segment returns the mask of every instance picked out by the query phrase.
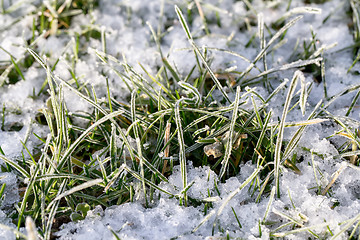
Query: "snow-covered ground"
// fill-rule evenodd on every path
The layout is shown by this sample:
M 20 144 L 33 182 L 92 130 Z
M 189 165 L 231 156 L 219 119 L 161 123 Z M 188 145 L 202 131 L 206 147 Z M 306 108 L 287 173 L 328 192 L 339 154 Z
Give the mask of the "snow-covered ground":
M 115 239 L 111 229 L 122 239 L 222 239 L 227 237 L 242 239 L 270 239 L 270 232 L 277 233 L 295 231 L 285 239 L 330 238 L 347 239 L 353 228 L 341 233 L 347 224 L 356 225 L 360 219 L 360 187 L 359 168 L 350 164 L 343 158 L 338 158 L 340 146 L 348 139 L 343 136 L 327 138 L 342 128 L 331 120 L 306 127 L 296 152 L 303 160 L 297 164 L 301 175 L 284 167 L 280 180 L 280 198 L 271 199 L 271 194 L 263 195 L 259 202 L 255 202 L 257 194 L 252 196 L 248 185 L 237 191 L 257 168 L 250 162 L 244 163 L 239 174 L 221 183 L 210 167 L 194 167 L 188 158 L 188 182 L 195 181 L 188 192 L 189 197 L 204 199 L 210 194 L 218 196 L 211 199 L 212 207 L 204 215 L 204 205 L 184 207 L 179 205 L 178 200 L 159 193 L 159 199 L 146 209 L 141 200 L 103 209 L 99 206 L 89 212 L 85 220 L 64 224 L 55 235 L 61 239 Z M 328 113 L 341 118 L 346 114 L 355 96 L 360 90 L 360 66 L 359 62 L 348 72 L 354 60 L 352 46 L 355 40 L 349 27 L 351 20 L 348 14 L 351 8 L 349 1 L 332 0 L 309 4 L 302 0 L 284 1 L 250 1 L 254 9 L 249 9 L 245 1 L 229 0 L 205 0 L 199 1 L 208 20 L 209 35 L 204 35 L 202 18 L 196 14 L 189 27 L 198 46 L 231 50 L 253 61 L 261 50 L 257 32 L 257 16 L 262 14 L 265 23 L 268 27 L 287 12 L 291 13 L 286 21 L 300 15 L 304 16 L 290 28 L 276 50 L 270 51 L 267 55 L 268 70 L 302 59 L 303 43 L 309 44 L 315 35 L 317 49 L 325 48 L 312 58 L 323 57 L 325 61 L 325 78 L 318 84 L 311 73 L 304 72 L 306 84 L 312 84 L 312 90 L 308 97 L 305 117 L 297 107 L 288 113 L 286 122 L 306 120 L 307 116 L 321 99 L 326 103 L 324 85 L 326 79 L 327 96 L 331 97 L 356 84 L 355 90 L 341 96 L 327 108 Z M 36 45 L 37 52 L 46 57 L 51 64 L 60 59 L 53 72 L 64 79 L 72 79 L 68 69 L 73 63 L 63 56 L 65 52 L 71 53 L 75 36 L 91 26 L 105 32 L 107 53 L 121 60 L 126 56 L 126 61 L 138 71 L 143 72 L 139 63 L 154 76 L 161 63 L 161 58 L 147 23 L 165 33 L 161 41 L 162 53 L 184 78 L 196 63 L 196 59 L 174 9 L 176 4 L 184 11 L 188 1 L 174 0 L 100 0 L 92 14 L 75 16 L 70 27 L 62 34 L 39 39 Z M 0 79 L 0 106 L 7 111 L 0 134 L 0 146 L 6 157 L 15 160 L 27 155 L 21 142 L 25 142 L 29 151 L 37 151 L 40 142 L 32 133 L 42 136 L 47 134 L 48 128 L 34 120 L 40 109 L 46 107 L 46 95 L 34 96 L 39 92 L 46 77 L 46 71 L 35 63 L 23 72 L 25 78 L 13 84 L 2 84 L 8 79 Z M 0 63 L 11 59 L 4 49 L 18 60 L 26 53 L 26 39 L 31 38 L 34 12 L 41 1 L 16 1 L 4 0 L 5 9 L 17 2 L 23 2 L 17 10 L 9 14 L 0 14 Z M 118 100 L 128 101 L 130 95 L 125 85 L 117 75 L 99 63 L 94 50 L 104 50 L 100 39 L 91 38 L 80 43 L 80 54 L 74 68 L 80 84 L 92 84 L 100 99 L 106 96 L 106 81 L 103 72 L 109 77 L 111 95 Z M 9 218 L 11 206 L 21 200 L 18 188 L 19 182 L 14 173 L 0 172 L 0 184 L 6 183 L 4 198 L 1 203 L 0 224 L 16 228 Z M 230 68 L 240 72 L 248 67 L 249 63 L 238 57 L 221 51 L 209 50 L 212 59 L 211 68 L 216 72 L 223 72 Z M 93 107 L 64 87 L 64 99 L 69 112 L 91 112 Z M 277 122 L 282 115 L 284 101 L 288 91 L 286 87 L 267 105 L 273 112 L 272 122 Z M 168 182 L 159 184 L 162 188 L 175 194 L 174 185 L 182 189 L 181 171 L 177 165 Z M 353 132 L 360 127 L 360 104 L 359 99 L 345 121 Z M 273 87 L 277 87 L 286 78 L 291 79 L 296 69 L 292 69 L 271 73 L 269 80 Z M 324 196 L 317 191 L 326 187 L 338 171 L 339 176 L 331 187 L 331 193 Z M 15 235 L 9 230 L 0 227 L 0 239 L 16 239 Z M 270 95 L 264 84 L 257 84 L 257 90 L 264 96 Z M 288 141 L 297 128 L 287 128 L 283 139 Z M 260 73 L 253 68 L 248 76 L 255 76 Z M 290 226 L 276 230 L 280 223 Z M 188 5 L 196 9 L 195 1 Z M 246 45 L 254 35 L 254 41 Z M 165 12 L 160 22 L 161 11 Z M 222 95 L 215 90 L 214 95 Z M 354 235 L 359 237 L 359 229 Z M 269 35 L 265 28 L 265 36 Z M 239 192 L 233 196 L 234 190 Z

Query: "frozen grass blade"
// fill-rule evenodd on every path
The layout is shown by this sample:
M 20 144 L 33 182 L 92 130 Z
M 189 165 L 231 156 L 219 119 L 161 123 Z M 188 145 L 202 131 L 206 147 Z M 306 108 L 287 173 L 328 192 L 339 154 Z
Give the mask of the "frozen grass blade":
M 340 175 L 346 168 L 348 165 L 347 166 L 346 162 L 343 162 L 338 170 L 334 173 L 332 178 L 330 182 L 322 192 L 323 193 L 321 193 L 324 197 L 328 191 L 335 182 L 336 180 Z
M 34 171 L 31 176 L 27 185 L 23 198 L 21 203 L 19 215 L 18 220 L 18 224 L 17 226 L 18 230 L 20 229 L 23 216 L 24 216 L 25 211 L 28 201 L 27 203 L 28 198 L 30 195 L 31 191 L 33 191 L 33 189 L 37 175 L 39 174 L 40 164 L 37 164 L 35 167 Z
M 270 209 L 271 207 L 275 196 L 276 188 L 274 185 L 271 190 L 270 196 L 269 199 L 266 210 L 264 216 L 262 220 L 262 224 L 263 223 L 265 222 L 270 211 Z
M 125 165 L 123 165 L 123 168 L 130 174 L 135 178 L 142 182 L 143 181 L 149 186 L 162 192 L 170 196 L 170 197 L 174 197 L 175 195 L 165 190 L 157 185 L 151 181 L 150 181 L 147 179 L 142 178 L 138 173 L 132 170 L 132 169 Z
M 145 179 L 144 169 L 143 156 L 142 151 L 142 147 L 140 141 L 139 132 L 139 128 L 138 121 L 136 115 L 135 103 L 136 91 L 134 90 L 131 94 L 131 112 L 132 122 L 136 124 L 135 125 L 133 129 L 136 142 L 138 157 L 139 155 L 140 172 L 142 179 L 142 183 L 145 201 L 146 201 L 146 205 L 148 204 L 147 200 L 146 187 L 144 179 Z
M 95 185 L 100 185 L 100 186 L 104 185 L 100 183 L 103 183 L 103 179 L 99 179 L 101 178 L 97 179 L 96 179 L 88 181 L 73 188 L 69 190 L 64 192 L 56 197 L 53 201 L 54 202 L 61 199 L 62 198 L 70 195 L 76 192 L 83 190 L 87 188 L 89 188 Z M 50 202 L 49 206 L 53 205 Z
M 265 101 L 264 103 L 269 103 L 272 98 L 277 94 L 285 87 L 289 80 L 288 79 L 284 79 L 284 81 L 273 91 Z
M 183 132 L 181 121 L 180 112 L 180 104 L 181 100 L 178 100 L 175 105 L 175 119 L 177 130 L 178 139 L 179 147 L 179 156 L 181 173 L 182 179 L 183 188 L 184 190 L 187 186 L 187 172 L 186 165 L 185 146 Z M 183 198 L 184 196 L 184 205 L 187 206 L 187 195 L 185 191 Z
M 354 107 L 358 100 L 360 96 L 360 88 L 359 90 L 354 97 L 352 102 L 349 107 L 347 113 L 346 112 L 345 116 L 349 116 Z
M 208 221 L 211 220 L 209 219 L 217 213 L 215 212 L 217 211 L 213 210 L 208 214 L 207 214 L 204 218 L 199 224 L 199 225 L 195 227 L 192 231 L 193 233 L 195 232 L 203 225 Z
M 264 20 L 263 15 L 264 14 L 260 13 L 258 15 L 258 32 L 260 43 L 260 48 L 261 50 L 265 48 L 266 44 L 266 41 L 264 31 Z M 268 70 L 266 58 L 266 53 L 265 51 L 263 58 L 263 70 L 266 71 Z M 266 83 L 267 81 L 267 76 L 265 79 Z
M 241 55 L 240 54 L 233 51 L 227 49 L 223 49 L 214 47 L 207 47 L 208 50 L 212 50 L 221 52 L 229 54 L 233 56 L 235 56 L 245 61 L 245 62 L 252 63 L 250 62 L 252 61 L 247 58 Z M 260 69 L 255 66 L 255 67 L 260 73 Z
M 114 124 L 112 122 L 111 127 L 111 132 L 110 145 L 110 149 L 111 165 L 111 170 L 115 169 L 116 167 L 117 156 L 116 155 L 117 151 L 116 136 L 116 128 Z
M 302 224 L 299 220 L 295 219 L 294 218 L 294 217 L 288 215 L 275 209 L 273 209 L 272 212 L 277 215 L 288 220 L 294 224 L 295 224 L 300 227 L 304 227 L 303 222 Z
M 170 72 L 174 78 L 177 82 L 180 82 L 181 80 L 179 76 L 176 72 L 175 70 L 170 64 L 165 57 L 162 60 L 166 67 Z
M 320 100 L 318 104 L 315 107 L 312 112 L 309 116 L 307 121 L 302 123 L 300 126 L 300 128 L 294 133 L 286 147 L 283 154 L 283 159 L 285 159 L 289 158 L 292 153 L 295 149 L 298 144 L 307 125 L 312 124 L 317 124 L 328 120 L 324 119 L 313 119 L 316 115 L 317 110 L 319 109 L 322 103 L 322 100 Z
M 217 78 L 214 73 L 210 68 L 205 58 L 202 54 L 200 50 L 194 42 L 192 37 L 188 26 L 182 13 L 180 9 L 175 5 L 175 10 L 183 28 L 185 32 L 190 43 L 194 49 L 194 50 L 201 59 L 203 62 L 203 63 L 208 71 L 215 84 L 221 92 L 224 97 L 227 101 L 227 102 L 231 103 L 231 102 L 228 96 L 224 90 L 221 84 Z
M 304 75 L 301 75 L 299 76 L 301 85 L 300 100 L 300 108 L 303 116 L 305 115 L 307 99 L 308 95 L 308 92 L 306 88 L 306 84 L 305 77 Z
M 304 60 L 298 60 L 294 62 L 287 64 L 285 64 L 279 67 L 275 67 L 268 70 L 264 71 L 260 73 L 254 77 L 249 78 L 241 82 L 243 83 L 240 84 L 244 85 L 251 84 L 254 80 L 268 75 L 275 72 L 282 71 L 283 71 L 294 68 L 298 68 L 314 64 L 318 65 L 322 63 L 323 59 L 324 58 L 320 57 L 319 58 Z
M 103 123 L 115 117 L 124 113 L 124 111 L 120 110 L 118 111 L 116 111 L 105 116 L 92 125 L 77 138 L 66 151 L 63 155 L 62 158 L 61 162 L 59 164 L 58 168 L 61 168 L 65 163 L 65 162 L 70 156 L 75 149 L 84 139 L 84 138 L 88 136 L 88 134 Z
M 176 97 L 169 91 L 169 87 L 165 87 L 157 78 L 153 76 L 140 64 L 139 64 L 145 73 L 149 76 L 152 81 L 158 85 L 161 89 L 163 91 L 170 97 L 174 100 L 176 100 Z M 177 77 L 177 81 L 180 81 L 180 79 L 175 72 L 174 73 Z M 162 61 L 166 61 L 168 60 L 164 60 Z M 170 64 L 169 67 L 171 67 Z
M 194 98 L 192 99 L 195 99 L 195 105 L 198 106 L 201 100 L 201 96 L 197 88 L 196 88 L 190 84 L 183 81 L 178 82 L 178 84 L 183 88 L 190 91 L 194 94 Z
M 354 27 L 354 41 L 356 42 L 360 42 L 360 23 L 359 8 L 360 4 L 359 1 L 350 0 L 350 5 L 352 10 Z M 357 51 L 357 54 L 351 66 L 350 67 L 347 72 L 349 73 L 351 70 L 360 59 L 360 48 L 358 47 L 353 49 L 355 50 L 353 51 Z
M 271 236 L 281 238 L 283 238 L 289 235 L 293 235 L 299 233 L 307 231 L 312 231 L 313 229 L 320 228 L 324 228 L 328 226 L 330 224 L 328 223 L 322 223 L 324 224 L 313 225 L 315 226 L 303 227 L 298 229 L 285 232 L 277 233 L 271 233 Z
M 292 26 L 303 17 L 301 16 L 299 16 L 293 19 L 280 29 L 270 40 L 267 44 L 259 53 L 245 71 L 240 75 L 238 79 L 240 80 L 244 78 L 254 67 L 257 62 L 264 56 L 267 50 L 283 33 Z
M 340 97 L 346 94 L 356 90 L 360 89 L 360 84 L 355 84 L 348 87 L 347 87 L 338 93 L 329 98 L 329 100 L 324 104 L 323 109 L 326 109 Z M 322 112 L 317 113 L 319 114 Z
M 275 22 L 275 24 L 278 23 L 282 22 L 288 18 L 297 14 L 302 14 L 306 13 L 313 14 L 321 14 L 322 10 L 320 8 L 310 7 L 296 7 L 287 12 Z
M 60 203 L 60 201 L 59 200 L 51 202 L 53 203 L 52 206 L 48 205 L 46 210 L 49 211 L 48 218 L 46 222 L 45 230 L 44 234 L 44 238 L 45 240 L 49 240 L 50 239 L 52 226 L 55 218 L 56 212 Z M 57 195 L 58 196 L 62 194 L 65 188 L 67 183 L 68 183 L 67 179 L 64 179 L 60 185 Z
M 4 224 L 0 223 L 0 229 L 2 229 L 10 231 L 14 233 L 14 235 L 22 238 L 26 240 L 29 240 L 28 236 L 21 232 L 16 229 Z
M 188 39 L 190 40 L 191 39 L 192 41 L 192 38 L 189 28 L 183 15 L 181 11 L 178 7 L 178 6 L 175 5 L 175 10 L 179 19 L 184 30 L 186 34 Z
M 281 154 L 281 150 L 283 138 L 285 121 L 291 101 L 293 95 L 295 91 L 298 79 L 302 74 L 300 71 L 296 71 L 290 84 L 289 90 L 286 98 L 282 114 L 282 116 L 279 127 L 278 132 L 277 140 L 276 140 L 274 165 L 275 171 L 274 170 L 275 179 L 275 183 L 277 190 L 277 196 L 279 199 L 280 195 L 280 191 L 279 187 L 280 187 L 279 183 L 280 179 L 279 180 L 280 176 Z
M 252 159 L 253 163 L 254 161 L 255 163 L 256 155 L 258 155 L 258 151 L 259 151 L 261 146 L 262 146 L 268 126 L 270 119 L 272 115 L 272 111 L 269 111 L 266 116 L 264 121 L 262 129 L 255 147 Z M 259 196 L 256 201 L 257 202 L 258 202 L 261 194 L 259 194 Z
M 96 159 L 100 168 L 101 173 L 103 180 L 104 184 L 106 185 L 108 183 L 106 170 L 105 169 L 104 164 L 102 160 L 100 160 L 99 156 L 96 156 Z M 104 163 L 106 160 L 105 158 Z
M 233 197 L 234 197 L 244 188 L 251 182 L 252 182 L 255 177 L 259 174 L 262 168 L 263 167 L 258 167 L 258 168 L 254 170 L 254 171 L 240 186 L 226 197 L 226 199 L 224 199 L 222 204 L 221 205 L 218 209 L 216 213 L 216 214 L 212 229 L 212 234 L 214 234 L 215 229 L 218 218 L 222 212 L 228 204 Z
M 6 163 L 13 167 L 14 168 L 19 172 L 26 178 L 30 179 L 31 177 L 31 175 L 23 168 L 17 163 L 14 161 L 9 160 L 9 159 L 2 155 L 0 155 L 0 159 L 1 159 Z
M 351 157 L 353 156 L 360 155 L 360 150 L 355 150 L 357 151 L 352 151 L 340 154 L 336 156 L 334 156 L 334 159 L 340 159 L 346 157 Z
M 232 116 L 229 129 L 229 137 L 227 141 L 225 149 L 225 153 L 224 158 L 221 163 L 222 165 L 219 175 L 219 179 L 223 178 L 227 169 L 231 153 L 233 146 L 233 141 L 235 134 L 235 124 L 238 117 L 239 104 L 240 94 L 240 88 L 238 85 L 236 92 L 235 100 L 233 110 Z
M 124 173 L 124 166 L 122 165 L 121 167 L 117 169 L 113 172 L 113 176 L 108 182 L 108 183 L 104 189 L 104 192 L 107 192 L 110 187 L 114 184 L 119 177 L 120 175 Z

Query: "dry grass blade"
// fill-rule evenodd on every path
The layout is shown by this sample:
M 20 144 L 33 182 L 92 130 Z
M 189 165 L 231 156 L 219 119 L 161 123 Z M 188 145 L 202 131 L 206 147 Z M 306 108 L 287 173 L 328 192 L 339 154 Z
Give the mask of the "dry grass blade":
M 164 157 L 167 158 L 169 157 L 170 151 L 170 142 L 169 144 L 170 136 L 171 126 L 171 122 L 167 122 L 165 129 L 164 144 L 166 147 L 164 151 Z M 167 165 L 168 160 L 164 160 L 162 172 L 163 175 L 166 171 Z
M 326 194 L 331 187 L 335 182 L 336 180 L 347 166 L 349 166 L 345 163 L 347 162 L 343 162 L 343 163 L 340 167 L 333 175 L 333 177 L 330 182 L 322 192 L 322 195 L 326 195 Z
M 27 216 L 26 218 L 26 222 L 25 226 L 28 238 L 28 240 L 39 240 L 37 231 L 36 226 L 33 220 L 30 216 Z

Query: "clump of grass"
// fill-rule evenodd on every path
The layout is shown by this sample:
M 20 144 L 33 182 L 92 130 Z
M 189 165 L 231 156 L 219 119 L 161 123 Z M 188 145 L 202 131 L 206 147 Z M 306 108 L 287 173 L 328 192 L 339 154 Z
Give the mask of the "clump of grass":
M 191 198 L 187 193 L 192 185 L 187 178 L 187 158 L 196 166 L 209 165 L 219 176 L 221 182 L 239 173 L 242 164 L 250 160 L 256 167 L 253 173 L 234 191 L 228 196 L 217 210 L 207 214 L 193 233 L 214 215 L 213 234 L 218 223 L 217 219 L 232 198 L 250 184 L 250 194 L 256 196 L 256 202 L 261 201 L 263 196 L 270 195 L 267 210 L 259 226 L 265 222 L 275 196 L 280 197 L 279 184 L 282 170 L 285 166 L 296 172 L 296 155 L 293 154 L 307 125 L 314 124 L 324 121 L 320 116 L 330 117 L 326 110 L 337 97 L 357 89 L 358 85 L 330 98 L 326 103 L 318 102 L 305 121 L 290 123 L 285 121 L 290 110 L 299 108 L 302 114 L 306 114 L 307 96 L 311 90 L 306 84 L 302 71 L 296 71 L 289 85 L 287 78 L 265 98 L 253 88 L 244 86 L 264 81 L 272 72 L 317 65 L 323 60 L 315 44 L 316 36 L 309 44 L 304 42 L 304 51 L 298 55 L 304 60 L 295 60 L 291 63 L 280 67 L 267 69 L 266 54 L 302 16 L 294 18 L 286 23 L 287 16 L 282 19 L 283 23 L 267 42 L 265 38 L 264 24 L 259 14 L 259 34 L 261 45 L 259 53 L 239 75 L 236 80 L 227 78 L 224 85 L 212 69 L 207 55 L 208 47 L 200 48 L 195 42 L 180 8 L 174 7 L 197 62 L 184 80 L 161 53 L 160 36 L 149 26 L 162 58 L 162 65 L 154 76 L 142 66 L 144 73 L 139 73 L 123 59 L 119 60 L 106 53 L 105 36 L 101 37 L 103 45 L 102 51 L 94 50 L 100 62 L 112 69 L 126 85 L 131 95 L 130 103 L 121 103 L 111 96 L 108 81 L 106 100 L 99 99 L 93 86 L 79 86 L 73 73 L 73 85 L 59 77 L 52 72 L 55 66 L 51 66 L 31 48 L 27 48 L 28 55 L 47 72 L 46 84 L 49 90 L 48 108 L 41 110 L 49 129 L 49 134 L 45 137 L 38 136 L 43 143 L 42 151 L 37 154 L 28 153 L 30 157 L 15 161 L 8 159 L 3 152 L 0 156 L 8 169 L 16 171 L 25 190 L 22 201 L 16 207 L 17 212 L 12 215 L 19 229 L 26 225 L 34 235 L 33 224 L 29 217 L 34 220 L 41 238 L 50 239 L 57 227 L 53 224 L 84 219 L 88 211 L 98 205 L 107 207 L 133 201 L 138 196 L 148 208 L 156 198 L 155 194 L 160 193 L 178 199 L 179 204 L 186 206 L 201 204 L 204 200 Z M 94 112 L 83 114 L 70 114 L 64 101 L 64 87 L 94 107 Z M 60 17 L 63 12 L 73 13 L 71 4 L 64 3 L 46 6 L 54 22 L 42 27 L 48 28 L 49 34 L 56 34 L 59 24 L 65 26 L 66 16 Z M 326 227 L 326 223 L 320 226 L 308 226 L 283 212 L 274 212 L 290 222 L 285 225 L 294 224 L 300 228 L 286 232 L 278 232 L 281 228 L 276 229 L 271 233 L 274 238 L 305 231 L 311 232 L 313 228 Z M 167 181 L 174 165 L 180 165 L 182 188 L 174 187 L 178 194 L 173 194 L 158 186 L 160 182 Z M 270 122 L 273 112 L 267 109 L 268 103 L 281 91 L 287 92 L 282 115 L 278 122 Z M 358 136 L 337 118 L 332 118 L 341 125 L 353 142 L 358 145 Z M 284 128 L 299 127 L 287 143 L 283 141 Z M 249 77 L 248 73 L 254 68 L 260 71 L 256 77 Z M 87 126 L 76 126 L 76 118 L 84 120 Z M 263 71 L 255 65 L 263 59 Z M 214 98 L 214 90 L 221 93 L 220 99 Z M 75 43 L 74 57 L 80 49 Z M 301 88 L 298 94 L 295 90 L 299 81 Z M 201 5 L 197 1 L 197 9 L 201 12 Z M 352 150 L 351 155 L 359 154 L 357 150 Z M 206 30 L 206 16 L 202 20 Z M 245 105 L 251 102 L 251 108 Z M 210 154 L 204 149 L 211 149 Z M 45 16 L 46 9 L 41 16 Z
M 29 48 L 28 53 L 47 71 L 47 81 L 49 88 L 51 109 L 42 109 L 51 133 L 43 140 L 44 146 L 40 155 L 25 159 L 17 163 L 1 156 L 4 161 L 18 171 L 26 189 L 22 202 L 18 207 L 18 213 L 13 216 L 17 220 L 19 229 L 24 223 L 25 216 L 31 216 L 39 227 L 39 233 L 44 239 L 49 239 L 53 230 L 53 222 L 83 218 L 87 213 L 80 208 L 86 201 L 88 210 L 100 204 L 104 207 L 131 201 L 134 195 L 143 195 L 145 205 L 152 201 L 155 189 L 178 199 L 181 204 L 189 205 L 201 200 L 189 198 L 186 193 L 191 186 L 187 181 L 187 159 L 192 159 L 195 166 L 209 165 L 219 174 L 222 181 L 237 174 L 242 163 L 250 158 L 257 166 L 257 170 L 239 190 L 251 183 L 254 192 L 259 191 L 259 198 L 270 182 L 269 179 L 279 179 L 280 166 L 284 163 L 279 157 L 282 138 L 275 135 L 273 130 L 278 127 L 282 129 L 288 125 L 285 121 L 286 109 L 281 124 L 269 125 L 271 113 L 266 110 L 266 105 L 286 84 L 281 84 L 266 100 L 253 89 L 248 89 L 243 93 L 237 88 L 234 104 L 209 66 L 208 61 L 193 41 L 181 12 L 178 8 L 176 10 L 194 50 L 205 66 L 200 72 L 208 72 L 215 83 L 212 88 L 206 88 L 206 73 L 186 82 L 182 82 L 173 67 L 166 61 L 160 71 L 166 70 L 172 73 L 171 79 L 160 72 L 154 76 L 145 71 L 152 83 L 125 62 L 121 62 L 101 51 L 95 51 L 100 61 L 110 66 L 110 61 L 125 71 L 119 74 L 132 92 L 131 105 L 121 104 L 109 95 L 106 102 L 99 102 L 94 89 L 90 91 L 82 91 L 53 74 L 48 64 Z M 68 88 L 94 107 L 95 113 L 87 115 L 69 115 L 63 100 L 63 88 Z M 181 165 L 183 185 L 176 196 L 158 187 L 158 182 L 167 181 L 166 175 L 171 174 L 171 168 L 167 168 L 164 162 Z M 207 156 L 202 147 L 215 143 L 220 141 L 224 148 L 221 156 Z M 79 117 L 89 121 L 86 129 L 72 125 L 73 117 Z M 216 87 L 221 91 L 223 99 L 211 107 L 207 105 L 214 100 L 212 94 Z M 250 99 L 254 105 L 251 110 L 240 107 Z M 133 186 L 136 182 L 141 183 L 142 194 L 135 191 Z M 171 131 L 168 141 L 163 140 L 167 130 Z M 168 87 L 166 83 L 173 81 L 177 88 Z M 170 157 L 163 154 L 170 146 Z M 135 140 L 136 146 L 130 143 L 131 138 Z M 277 160 L 273 163 L 273 157 L 277 153 Z M 292 151 L 296 144 L 295 142 L 288 151 Z M 255 62 L 265 54 L 261 53 Z M 227 106 L 223 106 L 221 102 L 227 102 Z M 160 91 L 153 86 L 159 85 Z M 287 100 L 289 106 L 292 97 Z M 152 147 L 144 147 L 150 143 Z M 299 78 L 297 73 L 294 81 Z M 255 177 L 258 181 L 252 182 Z M 260 101 L 260 106 L 255 100 Z M 116 144 L 119 139 L 121 144 Z

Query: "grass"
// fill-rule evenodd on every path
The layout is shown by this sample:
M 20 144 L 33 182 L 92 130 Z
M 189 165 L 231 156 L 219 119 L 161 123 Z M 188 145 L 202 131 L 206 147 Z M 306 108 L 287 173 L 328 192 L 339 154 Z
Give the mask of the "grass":
M 38 6 L 39 14 L 34 14 L 33 35 L 27 42 L 23 57 L 16 59 L 5 49 L 11 60 L 5 63 L 1 74 L 0 85 L 7 86 L 26 79 L 23 73 L 31 66 L 45 69 L 47 77 L 37 97 L 47 97 L 47 108 L 41 109 L 41 115 L 49 129 L 48 136 L 37 136 L 42 143 L 40 152 L 26 151 L 29 156 L 15 161 L 2 152 L 2 170 L 16 173 L 25 192 L 10 217 L 17 223 L 17 229 L 12 229 L 19 238 L 34 239 L 37 235 L 42 239 L 52 239 L 56 228 L 54 222 L 62 223 L 84 219 L 88 211 L 100 205 L 106 208 L 140 199 L 146 207 L 150 207 L 158 192 L 178 200 L 181 206 L 196 206 L 204 203 L 203 199 L 194 199 L 187 194 L 193 183 L 188 181 L 187 158 L 193 161 L 194 166 L 208 166 L 219 175 L 219 181 L 223 182 L 239 173 L 243 163 L 251 161 L 256 167 L 253 173 L 234 191 L 227 196 L 219 207 L 206 215 L 193 232 L 212 219 L 213 223 L 212 235 L 220 224 L 218 220 L 222 212 L 232 199 L 248 185 L 250 195 L 256 196 L 257 203 L 269 196 L 266 213 L 259 223 L 260 229 L 272 212 L 288 222 L 272 230 L 271 236 L 278 237 L 305 232 L 316 238 L 324 237 L 314 233 L 312 229 L 328 227 L 328 223 L 308 227 L 303 219 L 299 220 L 280 211 L 272 210 L 273 200 L 282 196 L 279 185 L 283 170 L 299 171 L 296 166 L 297 158 L 294 153 L 307 126 L 321 123 L 326 120 L 336 123 L 341 129 L 336 135 L 348 138 L 347 145 L 342 147 L 338 158 L 349 160 L 353 166 L 357 166 L 360 145 L 359 130 L 351 126 L 347 117 L 354 108 L 360 96 L 359 84 L 351 86 L 329 97 L 324 83 L 324 99 L 313 108 L 305 121 L 285 122 L 290 111 L 300 111 L 303 116 L 307 113 L 307 99 L 313 86 L 306 85 L 303 72 L 310 73 L 317 79 L 324 79 L 325 52 L 332 46 L 324 46 L 318 50 L 316 33 L 311 31 L 312 40 L 303 43 L 302 48 L 295 47 L 287 65 L 269 68 L 267 60 L 285 38 L 289 29 L 301 21 L 302 16 L 291 17 L 295 15 L 319 13 L 317 8 L 305 8 L 290 10 L 277 20 L 272 28 L 265 25 L 262 14 L 258 14 L 258 40 L 250 40 L 260 45 L 255 58 L 251 61 L 229 50 L 215 49 L 220 52 L 234 55 L 248 62 L 248 67 L 240 72 L 230 72 L 237 77 L 220 79 L 218 73 L 212 69 L 208 52 L 211 48 L 197 46 L 184 14 L 186 8 L 187 19 L 194 19 L 197 13 L 201 18 L 204 35 L 212 34 L 205 7 L 219 15 L 218 8 L 195 1 L 196 11 L 186 6 L 175 6 L 175 12 L 197 62 L 185 78 L 178 73 L 176 66 L 168 61 L 161 48 L 162 34 L 161 30 L 156 31 L 147 23 L 162 60 L 162 64 L 154 76 L 140 63 L 143 72 L 138 72 L 124 57 L 120 59 L 107 53 L 106 32 L 91 24 L 68 44 L 71 54 L 64 51 L 62 57 L 74 64 L 81 58 L 81 44 L 92 38 L 101 41 L 102 49 L 93 49 L 100 63 L 112 70 L 127 87 L 130 94 L 130 103 L 120 103 L 110 93 L 111 83 L 107 80 L 106 98 L 99 98 L 93 86 L 79 83 L 73 67 L 69 65 L 72 78 L 70 82 L 53 74 L 59 58 L 52 65 L 36 50 L 38 39 L 66 34 L 73 16 L 90 13 L 98 4 L 94 1 L 51 1 Z M 274 73 L 283 72 L 291 69 L 301 69 L 295 72 L 291 81 L 285 80 L 274 89 L 269 88 L 269 95 L 264 98 L 253 85 L 261 83 L 268 83 Z M 92 106 L 93 111 L 89 113 L 75 114 L 69 112 L 64 100 L 65 87 Z M 332 115 L 329 109 L 339 97 L 357 91 L 348 109 L 346 116 L 340 117 Z M 180 166 L 182 181 L 181 188 L 174 187 L 178 193 L 171 193 L 160 187 L 159 182 L 167 182 L 175 164 Z M 278 122 L 269 122 L 274 113 L 267 107 L 273 99 L 283 92 L 287 92 L 281 117 Z M 359 221 L 359 215 L 344 223 L 341 231 L 331 236 L 335 238 L 347 231 L 352 231 L 350 235 L 355 236 Z M 221 154 L 217 156 L 205 154 L 204 147 L 219 142 Z M 325 196 L 332 186 L 319 186 L 314 161 L 312 163 L 317 186 Z M 354 23 L 358 26 L 357 1 L 351 1 Z M 298 127 L 288 141 L 284 141 L 284 129 Z M 8 113 L 4 103 L 2 111 L 2 131 Z M 3 10 L 3 14 L 10 14 L 18 7 L 13 5 Z M 19 232 L 23 226 L 29 231 L 27 236 Z M 85 121 L 86 125 L 76 125 L 76 118 Z M 245 2 L 251 13 L 253 8 L 250 1 Z M 234 209 L 232 209 L 240 229 L 241 224 Z M 222 93 L 220 99 L 215 99 L 215 91 Z M 291 225 L 297 226 L 290 230 L 280 230 Z M 258 71 L 257 75 L 250 75 L 254 70 Z M 300 91 L 295 90 L 299 81 Z M 119 238 L 115 231 L 111 230 L 115 237 Z M 353 36 L 358 37 L 358 28 Z M 7 187 L 3 186 L 1 192 Z

